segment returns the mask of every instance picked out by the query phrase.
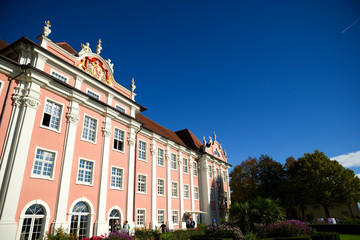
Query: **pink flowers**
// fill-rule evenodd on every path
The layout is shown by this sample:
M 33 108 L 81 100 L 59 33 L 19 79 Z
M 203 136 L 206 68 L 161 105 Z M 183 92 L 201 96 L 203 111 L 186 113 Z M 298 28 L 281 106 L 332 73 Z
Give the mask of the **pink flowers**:
M 304 235 L 309 234 L 311 234 L 311 229 L 307 225 L 307 223 L 301 221 L 295 220 L 288 220 L 286 221 L 282 221 L 276 222 L 265 227 L 262 226 L 258 226 L 260 231 L 262 232 L 264 236 L 269 237 L 292 237 Z

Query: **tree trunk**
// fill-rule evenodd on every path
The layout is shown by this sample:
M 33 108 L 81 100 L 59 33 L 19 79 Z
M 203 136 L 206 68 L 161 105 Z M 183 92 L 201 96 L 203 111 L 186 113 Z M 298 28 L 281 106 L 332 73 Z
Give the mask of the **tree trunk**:
M 351 206 L 351 204 L 348 204 L 349 209 L 350 213 L 350 216 L 353 218 L 354 217 L 353 212 Z
M 330 213 L 329 212 L 328 205 L 324 204 L 322 204 L 324 208 L 326 216 L 326 218 L 330 218 Z
M 302 203 L 301 205 L 302 219 L 303 222 L 305 218 L 304 213 L 304 206 Z

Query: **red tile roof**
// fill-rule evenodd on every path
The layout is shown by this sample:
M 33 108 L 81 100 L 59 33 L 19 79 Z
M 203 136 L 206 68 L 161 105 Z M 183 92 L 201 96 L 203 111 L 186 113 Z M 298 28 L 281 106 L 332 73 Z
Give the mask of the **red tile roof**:
M 0 50 L 1 50 L 6 47 L 10 45 L 6 42 L 0 39 Z
M 56 43 L 56 44 L 65 50 L 72 54 L 77 54 L 77 53 L 68 43 L 64 42 L 58 42 L 60 43 Z
M 171 140 L 184 146 L 186 146 L 185 144 L 179 137 L 176 133 L 158 124 L 141 114 L 137 114 L 136 117 L 137 120 L 141 121 L 144 125 L 144 127 L 167 138 Z
M 201 147 L 204 145 L 198 140 L 200 139 L 196 138 L 194 134 L 188 129 L 185 129 L 175 132 L 182 140 L 187 146 L 197 151 L 201 151 Z

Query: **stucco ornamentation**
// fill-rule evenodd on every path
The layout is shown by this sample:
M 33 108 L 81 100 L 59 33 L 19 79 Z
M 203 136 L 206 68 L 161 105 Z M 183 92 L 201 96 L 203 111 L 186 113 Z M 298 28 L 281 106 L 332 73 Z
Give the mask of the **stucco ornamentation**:
M 38 100 L 27 97 L 24 97 L 23 102 L 24 106 L 32 108 L 36 110 L 37 110 L 39 105 L 40 105 L 40 101 Z
M 67 121 L 69 123 L 77 124 L 78 123 L 80 119 L 79 115 L 72 113 L 66 113 Z
M 45 21 L 45 26 L 43 28 L 43 35 L 46 37 L 48 37 L 51 32 L 50 26 L 51 27 L 49 19 L 48 21 Z
M 112 133 L 111 128 L 102 127 L 104 128 L 102 128 L 103 136 L 108 137 L 110 138 Z
M 126 140 L 128 140 L 128 145 L 133 146 L 135 145 L 135 138 L 130 137 Z

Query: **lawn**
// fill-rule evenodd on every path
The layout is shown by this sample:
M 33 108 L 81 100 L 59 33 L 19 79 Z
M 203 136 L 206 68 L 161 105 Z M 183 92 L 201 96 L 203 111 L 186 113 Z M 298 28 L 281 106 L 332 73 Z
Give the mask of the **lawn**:
M 340 239 L 343 240 L 360 240 L 360 235 L 356 235 L 344 234 L 340 234 Z

